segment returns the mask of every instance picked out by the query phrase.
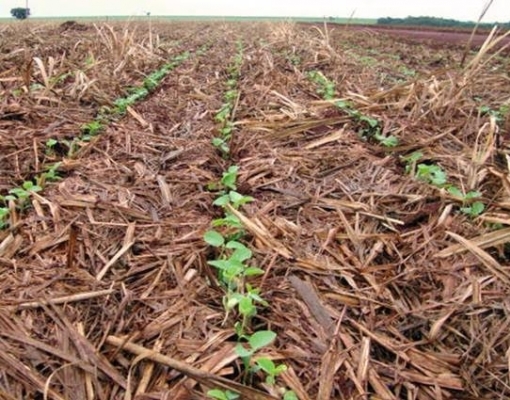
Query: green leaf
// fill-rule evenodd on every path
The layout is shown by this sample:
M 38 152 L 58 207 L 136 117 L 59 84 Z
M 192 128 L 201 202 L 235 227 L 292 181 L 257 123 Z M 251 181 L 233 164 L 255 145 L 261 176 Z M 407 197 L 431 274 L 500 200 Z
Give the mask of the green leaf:
M 230 199 L 233 204 L 234 208 L 239 208 L 240 206 L 253 201 L 253 197 L 241 195 L 241 194 L 233 190 L 232 189 L 229 193 Z
M 283 400 L 299 400 L 295 392 L 291 391 L 286 391 L 283 397 Z
M 1 207 L 0 210 L 0 220 L 2 220 L 8 216 L 10 212 L 9 208 L 5 207 Z
M 445 171 L 440 167 L 436 165 L 420 164 L 417 167 L 417 171 L 416 176 L 417 178 L 428 182 L 436 186 L 440 186 L 444 185 L 447 181 L 447 176 Z
M 31 181 L 25 181 L 22 186 L 24 187 L 22 188 L 28 192 L 38 192 L 44 189 L 38 185 L 36 185 Z
M 470 200 L 472 199 L 481 197 L 481 193 L 477 191 L 471 191 L 466 194 L 465 199 Z
M 226 226 L 238 228 L 242 228 L 243 226 L 239 218 L 232 214 L 228 214 L 224 217 L 226 218 L 216 219 L 212 221 L 212 226 Z
M 221 270 L 224 270 L 228 268 L 230 264 L 228 260 L 210 260 L 206 263 L 217 268 Z
M 416 162 L 422 158 L 424 153 L 417 151 L 415 152 L 414 152 L 408 156 L 402 157 L 402 161 L 403 160 L 408 163 L 412 163 Z
M 228 310 L 232 310 L 234 308 L 240 303 L 240 299 L 239 299 L 235 297 L 231 297 L 229 298 L 228 298 L 225 304 L 225 308 Z
M 24 199 L 29 197 L 29 192 L 22 188 L 17 187 L 19 188 L 14 188 L 9 190 L 9 193 L 14 195 L 21 199 Z
M 45 145 L 46 145 L 47 148 L 52 148 L 59 142 L 55 139 L 51 138 L 47 140 Z
M 207 392 L 207 395 L 212 398 L 218 400 L 236 400 L 240 398 L 240 394 L 233 392 L 229 390 L 225 390 L 225 391 L 217 389 L 212 389 Z
M 236 353 L 239 357 L 244 358 L 248 358 L 252 356 L 254 352 L 255 351 L 250 350 L 245 348 L 242 344 L 238 343 L 235 348 Z
M 451 195 L 462 199 L 464 198 L 464 194 L 462 192 L 458 187 L 454 186 L 449 186 L 447 190 Z
M 272 331 L 258 331 L 249 337 L 248 341 L 253 351 L 256 351 L 268 345 L 274 341 L 276 337 L 276 333 Z
M 371 128 L 375 128 L 379 126 L 379 122 L 377 119 L 370 117 L 362 115 L 359 119 L 361 121 L 363 121 L 367 123 Z
M 387 137 L 386 137 L 382 135 L 376 135 L 375 137 L 379 142 L 381 144 L 386 147 L 396 147 L 399 143 L 398 138 L 392 135 Z
M 229 249 L 233 249 L 235 250 L 233 254 L 231 256 L 232 259 L 235 259 L 242 262 L 252 257 L 253 254 L 251 250 L 243 244 L 237 241 L 232 240 L 227 243 L 225 247 Z
M 212 231 L 207 231 L 204 235 L 204 241 L 208 244 L 214 247 L 218 247 L 222 246 L 225 242 L 224 238 L 219 232 L 211 230 Z
M 253 304 L 253 302 L 251 298 L 244 296 L 240 299 L 238 310 L 239 308 L 239 313 L 244 316 L 250 317 L 256 315 L 256 308 Z
M 225 393 L 221 390 L 217 389 L 212 389 L 214 390 L 210 390 L 207 392 L 207 396 L 217 400 L 228 400 L 228 398 Z
M 213 146 L 218 147 L 223 146 L 221 145 L 225 144 L 225 139 L 216 137 L 212 139 L 212 142 Z
M 265 372 L 268 374 L 273 375 L 275 374 L 276 366 L 272 360 L 266 357 L 261 357 L 256 360 L 256 364 Z
M 221 207 L 225 206 L 230 203 L 230 198 L 228 194 L 218 197 L 213 203 L 213 205 L 217 206 L 221 206 Z
M 244 270 L 244 275 L 248 277 L 251 276 L 255 276 L 262 275 L 264 274 L 264 270 L 261 269 L 256 267 L 249 267 Z
M 239 167 L 237 166 L 232 166 L 225 172 L 224 172 L 222 177 L 221 182 L 224 186 L 230 189 L 235 190 L 236 188 L 237 175 Z
M 485 211 L 485 206 L 483 202 L 479 201 L 475 202 L 469 206 L 460 208 L 460 211 L 465 214 L 469 215 L 473 217 L 476 217 L 483 213 L 484 209 Z

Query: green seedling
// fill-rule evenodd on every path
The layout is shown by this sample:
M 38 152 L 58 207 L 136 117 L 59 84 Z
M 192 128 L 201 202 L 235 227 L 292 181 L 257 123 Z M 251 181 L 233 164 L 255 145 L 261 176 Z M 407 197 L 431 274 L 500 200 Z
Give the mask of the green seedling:
M 335 93 L 336 91 L 334 83 L 324 76 L 322 72 L 316 70 L 308 71 L 308 78 L 318 86 L 316 90 L 317 94 L 321 95 L 325 100 L 331 100 L 335 98 Z
M 372 137 L 378 141 L 381 144 L 387 147 L 394 147 L 398 145 L 398 140 L 396 137 L 392 136 L 387 137 L 381 134 L 381 125 L 378 119 L 363 114 L 358 110 L 356 110 L 350 102 L 344 100 L 335 101 L 335 106 L 345 112 L 355 121 L 362 125 L 359 133 L 361 137 L 366 138 Z
M 423 157 L 423 153 L 418 151 L 414 152 L 408 156 L 402 156 L 401 159 L 406 163 L 405 172 L 406 174 L 410 174 L 414 175 L 415 174 L 416 166 L 417 161 L 418 161 Z
M 53 149 L 58 142 L 56 139 L 51 138 L 46 141 L 45 145 L 47 149 Z
M 234 89 L 231 89 L 224 93 L 224 98 L 226 102 L 233 102 L 237 99 L 238 95 L 238 91 Z
M 32 181 L 25 181 L 22 185 L 22 187 L 14 188 L 10 190 L 9 189 L 9 193 L 14 196 L 6 196 L 5 198 L 6 200 L 10 200 L 10 199 L 14 200 L 18 199 L 23 201 L 27 199 L 33 191 L 34 192 L 38 192 L 42 190 L 42 187 L 33 183 Z
M 417 179 L 424 181 L 438 187 L 441 187 L 445 185 L 447 181 L 447 175 L 445 171 L 441 167 L 437 165 L 422 164 L 417 165 L 416 175 L 415 175 Z
M 255 364 L 256 362 L 256 367 L 266 373 L 266 383 L 270 385 L 275 385 L 276 381 L 276 377 L 283 372 L 287 371 L 287 366 L 283 364 L 276 365 L 272 360 L 266 357 L 261 357 L 256 359 Z
M 58 168 L 60 167 L 61 163 L 62 162 L 59 162 L 52 165 L 47 166 L 46 168 L 47 170 L 40 175 L 37 179 L 37 185 L 41 187 L 43 187 L 46 183 L 47 182 L 55 182 L 61 180 L 61 178 L 58 174 Z
M 222 207 L 226 207 L 227 205 L 231 205 L 235 209 L 239 209 L 243 205 L 248 203 L 254 201 L 253 197 L 249 196 L 242 195 L 234 190 L 230 190 L 227 194 L 222 195 L 216 199 L 213 203 L 214 205 Z
M 505 121 L 506 116 L 510 114 L 510 104 L 503 104 L 497 109 L 492 109 L 491 107 L 487 106 L 481 106 L 479 109 L 481 114 L 484 115 L 488 115 L 493 116 L 498 124 L 499 124 Z
M 283 400 L 299 400 L 295 392 L 290 390 L 285 390 L 283 397 Z
M 235 166 L 230 166 L 226 172 L 223 172 L 222 176 L 221 183 L 224 187 L 232 190 L 236 190 L 237 175 L 239 170 L 239 167 L 234 165 Z
M 232 89 L 236 87 L 238 82 L 237 79 L 231 78 L 226 81 L 226 85 L 228 89 Z
M 217 148 L 225 155 L 229 154 L 230 150 L 230 148 L 225 139 L 223 138 L 213 138 L 212 141 L 213 146 Z
M 228 390 L 212 389 L 207 392 L 207 395 L 211 398 L 217 400 L 236 400 L 240 398 L 240 394 Z
M 232 214 L 227 212 L 224 218 L 219 218 L 212 221 L 212 226 L 215 227 L 220 227 L 222 226 L 231 228 L 242 229 L 243 227 L 242 223 L 241 222 L 238 217 Z
M 220 134 L 223 139 L 227 140 L 231 138 L 234 127 L 233 123 L 229 121 L 230 122 L 227 122 L 225 126 L 220 130 Z
M 477 191 L 471 191 L 465 194 L 458 188 L 454 186 L 448 186 L 447 191 L 454 197 L 458 198 L 462 201 L 463 205 L 460 209 L 461 212 L 471 217 L 476 217 L 480 215 L 484 212 L 485 208 L 485 204 L 480 201 L 472 201 L 480 197 L 481 197 L 481 193 Z
M 374 138 L 382 145 L 386 147 L 394 147 L 398 146 L 399 143 L 398 138 L 392 135 L 388 136 L 385 136 L 379 133 L 375 133 L 377 134 L 374 134 Z
M 244 335 L 243 339 L 247 340 L 247 346 L 243 345 L 242 343 L 238 343 L 235 348 L 236 353 L 242 360 L 246 370 L 253 373 L 253 369 L 251 365 L 251 360 L 254 354 L 261 349 L 271 344 L 276 338 L 276 333 L 267 329 L 266 331 L 258 331 L 250 335 Z
M 99 134 L 102 129 L 104 128 L 102 123 L 98 120 L 95 120 L 81 126 L 82 138 L 85 142 L 88 138 L 88 140 L 93 137 Z
M 55 139 L 51 138 L 47 140 L 45 144 L 46 149 L 45 154 L 46 152 L 46 155 L 50 156 L 55 154 L 55 147 L 58 143 L 59 142 Z
M 476 201 L 469 205 L 470 206 L 462 207 L 461 206 L 460 211 L 465 214 L 471 217 L 476 217 L 482 214 L 485 210 L 485 204 L 480 201 Z
M 343 100 L 339 100 L 334 103 L 336 107 L 340 109 L 345 112 L 349 113 L 349 114 L 354 111 L 354 109 L 353 105 L 349 101 Z
M 400 72 L 407 77 L 414 77 L 418 74 L 417 73 L 414 69 L 409 68 L 405 66 L 403 66 L 399 68 L 399 70 Z
M 132 88 L 130 95 L 126 97 L 120 98 L 114 101 L 115 109 L 117 114 L 122 115 L 126 112 L 128 107 L 141 100 L 145 98 L 150 92 L 144 87 L 138 87 L 136 88 Z
M 229 103 L 224 103 L 220 109 L 216 114 L 214 118 L 217 122 L 222 123 L 223 123 L 227 122 L 231 115 L 233 108 L 233 106 Z
M 7 223 L 6 221 L 9 215 L 10 211 L 8 207 L 0 207 L 0 229 L 4 229 L 7 225 Z
M 240 283 L 246 277 L 263 274 L 263 270 L 259 268 L 249 266 L 244 263 L 252 257 L 252 252 L 244 245 L 238 241 L 232 240 L 226 242 L 222 235 L 214 231 L 208 231 L 204 236 L 204 241 L 214 247 L 219 247 L 221 251 L 220 258 L 216 260 L 209 260 L 208 264 L 218 269 L 220 273 L 220 279 L 229 289 L 238 290 Z M 230 310 L 238 304 L 241 298 L 232 300 L 234 303 L 228 303 L 227 309 Z M 258 300 L 253 295 L 252 300 Z M 258 293 L 253 292 L 255 296 Z M 231 296 L 228 300 L 233 299 Z
M 220 281 L 225 285 L 227 292 L 223 298 L 223 303 L 226 313 L 226 319 L 230 312 L 237 307 L 239 313 L 242 317 L 241 330 L 243 333 L 251 318 L 257 313 L 255 303 L 267 304 L 260 296 L 259 291 L 248 284 L 245 285 L 245 294 L 241 292 L 245 278 L 265 273 L 262 269 L 250 266 L 244 263 L 252 257 L 252 251 L 239 241 L 235 240 L 231 240 L 227 241 L 223 235 L 216 231 L 212 230 L 204 233 L 204 241 L 209 245 L 220 249 L 220 255 L 218 259 L 208 261 L 208 264 L 218 269 Z

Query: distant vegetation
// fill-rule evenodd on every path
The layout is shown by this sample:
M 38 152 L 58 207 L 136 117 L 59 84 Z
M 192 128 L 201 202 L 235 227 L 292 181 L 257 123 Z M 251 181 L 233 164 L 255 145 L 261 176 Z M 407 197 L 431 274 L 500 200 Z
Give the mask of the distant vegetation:
M 475 26 L 475 22 L 467 21 L 460 21 L 452 19 L 446 19 L 442 18 L 419 16 L 421 17 L 412 17 L 410 16 L 406 18 L 390 18 L 392 17 L 380 18 L 377 20 L 377 24 L 382 25 L 395 25 L 418 26 L 447 27 L 473 28 Z M 500 27 L 506 29 L 510 29 L 510 22 L 505 23 L 482 23 L 478 26 L 482 28 L 492 28 L 496 24 Z
M 24 8 L 18 7 L 17 8 L 13 8 L 10 12 L 12 16 L 13 17 L 17 19 L 27 19 L 30 14 L 30 9 L 28 8 Z

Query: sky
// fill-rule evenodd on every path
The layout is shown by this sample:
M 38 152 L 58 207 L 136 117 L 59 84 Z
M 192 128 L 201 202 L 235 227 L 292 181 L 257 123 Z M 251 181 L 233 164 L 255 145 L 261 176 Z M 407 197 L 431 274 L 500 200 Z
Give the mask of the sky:
M 81 0 L 28 0 L 33 17 L 132 15 L 143 15 L 146 11 L 154 15 L 200 15 L 307 16 L 321 17 L 325 16 L 348 17 L 353 13 L 355 18 L 365 18 L 421 16 L 431 16 L 464 20 L 477 20 L 487 0 L 258 0 L 254 1 L 242 0 Z M 483 21 L 490 22 L 498 21 L 503 22 L 510 22 L 510 0 L 495 0 Z M 14 7 L 25 7 L 25 0 L 3 0 L 0 5 L 0 17 L 10 17 L 10 9 Z

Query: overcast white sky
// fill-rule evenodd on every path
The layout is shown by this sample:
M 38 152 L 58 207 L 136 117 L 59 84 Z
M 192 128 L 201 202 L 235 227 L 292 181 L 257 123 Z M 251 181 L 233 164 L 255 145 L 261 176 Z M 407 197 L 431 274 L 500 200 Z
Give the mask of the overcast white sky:
M 95 16 L 118 15 L 140 15 L 149 10 L 154 15 L 251 15 L 264 16 L 268 15 L 279 16 L 326 16 L 349 17 L 354 10 L 356 18 L 363 18 L 422 16 L 432 16 L 476 21 L 487 0 L 254 0 L 138 0 L 28 0 L 33 16 Z M 491 9 L 483 20 L 490 22 L 496 21 L 505 22 L 510 21 L 510 0 L 495 0 Z M 2 0 L 0 6 L 0 17 L 10 17 L 10 9 L 14 7 L 25 7 L 25 0 Z

